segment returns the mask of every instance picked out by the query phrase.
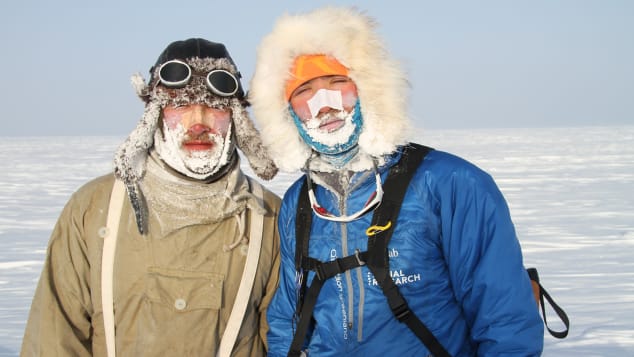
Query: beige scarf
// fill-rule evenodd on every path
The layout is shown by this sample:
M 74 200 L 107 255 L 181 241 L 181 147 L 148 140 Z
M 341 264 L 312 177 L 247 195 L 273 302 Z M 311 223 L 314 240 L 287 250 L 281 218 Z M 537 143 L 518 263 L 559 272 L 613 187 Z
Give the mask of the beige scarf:
M 147 171 L 141 183 L 141 187 L 147 203 L 149 215 L 154 218 L 150 222 L 158 222 L 161 237 L 182 228 L 194 225 L 215 223 L 232 216 L 238 217 L 247 207 L 263 214 L 267 211 L 261 206 L 249 189 L 249 184 L 246 177 L 241 171 L 239 161 L 222 178 L 210 183 L 189 179 L 175 172 L 164 164 L 152 149 L 147 160 Z

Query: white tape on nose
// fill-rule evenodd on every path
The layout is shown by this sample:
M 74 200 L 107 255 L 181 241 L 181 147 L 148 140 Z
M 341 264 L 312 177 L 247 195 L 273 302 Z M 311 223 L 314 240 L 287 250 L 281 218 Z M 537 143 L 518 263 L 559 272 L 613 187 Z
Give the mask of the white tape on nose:
M 312 117 L 315 118 L 319 112 L 320 108 L 329 107 L 338 110 L 343 110 L 342 97 L 341 91 L 330 90 L 322 88 L 318 90 L 312 98 L 307 101 L 308 106 Z

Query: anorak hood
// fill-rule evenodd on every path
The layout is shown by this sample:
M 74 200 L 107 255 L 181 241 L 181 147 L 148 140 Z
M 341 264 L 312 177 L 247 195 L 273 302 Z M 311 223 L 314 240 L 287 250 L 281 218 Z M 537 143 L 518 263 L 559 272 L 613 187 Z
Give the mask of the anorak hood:
M 375 32 L 375 22 L 363 13 L 351 8 L 328 7 L 299 15 L 284 15 L 278 20 L 273 29 L 262 41 L 258 50 L 256 67 L 249 95 L 256 121 L 261 129 L 263 142 L 278 167 L 282 170 L 291 172 L 305 168 L 313 150 L 301 139 L 289 110 L 289 104 L 285 97 L 285 89 L 295 58 L 300 55 L 321 54 L 334 57 L 348 69 L 348 76 L 356 83 L 363 121 L 362 131 L 359 137 L 359 160 L 353 161 L 348 169 L 356 171 L 370 169 L 374 160 L 380 165 L 385 162 L 385 156 L 395 151 L 399 145 L 407 144 L 411 126 L 407 113 L 407 100 L 408 82 L 398 63 L 391 59 L 381 40 Z

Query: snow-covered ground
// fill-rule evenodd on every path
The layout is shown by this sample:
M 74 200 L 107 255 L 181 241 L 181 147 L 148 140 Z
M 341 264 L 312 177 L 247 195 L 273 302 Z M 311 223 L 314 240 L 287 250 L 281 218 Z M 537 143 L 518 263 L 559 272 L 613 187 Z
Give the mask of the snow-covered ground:
M 492 174 L 508 200 L 524 252 L 526 266 L 538 266 L 543 284 L 569 315 L 571 322 L 570 336 L 561 341 L 546 335 L 544 356 L 634 356 L 634 126 L 542 129 L 435 130 L 423 132 L 417 141 L 461 156 L 477 164 Z M 41 268 L 49 235 L 60 211 L 72 192 L 89 179 L 110 171 L 113 151 L 123 137 L 25 137 L 13 138 L 1 137 L 0 142 L 0 287 L 0 356 L 17 356 L 31 300 Z M 267 185 L 280 195 L 298 174 L 282 174 Z M 555 316 L 549 315 L 553 328 L 559 329 Z

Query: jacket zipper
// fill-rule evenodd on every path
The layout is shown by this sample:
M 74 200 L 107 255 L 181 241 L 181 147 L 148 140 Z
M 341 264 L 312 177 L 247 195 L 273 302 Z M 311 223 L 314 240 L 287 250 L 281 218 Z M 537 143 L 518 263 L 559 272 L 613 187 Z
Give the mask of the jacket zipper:
M 361 343 L 363 336 L 363 322 L 364 296 L 365 292 L 364 289 L 362 271 L 361 266 L 353 269 L 356 273 L 356 276 L 359 287 L 359 301 L 358 312 L 357 335 L 357 341 Z M 347 270 L 345 273 L 346 283 L 348 294 L 348 331 L 352 331 L 354 324 L 354 295 L 351 272 L 353 270 Z M 349 256 L 348 245 L 347 223 L 341 223 L 342 255 L 344 257 Z M 339 203 L 340 213 L 344 215 L 347 214 L 347 198 L 354 188 L 349 186 L 345 191 L 343 195 L 339 197 Z M 363 180 L 359 180 L 358 182 L 363 182 Z

